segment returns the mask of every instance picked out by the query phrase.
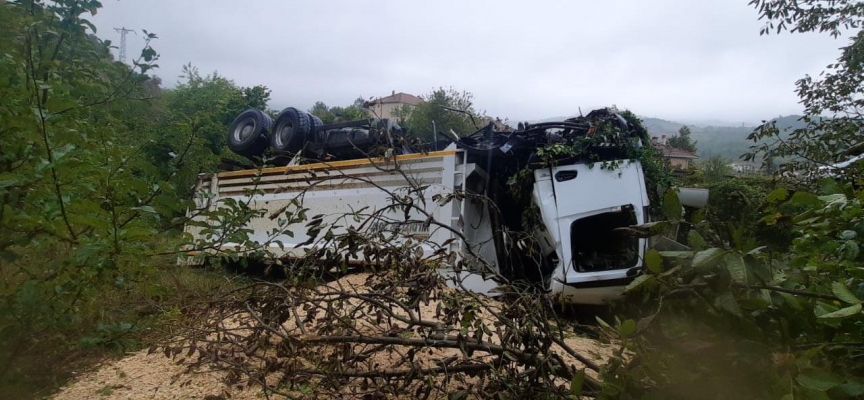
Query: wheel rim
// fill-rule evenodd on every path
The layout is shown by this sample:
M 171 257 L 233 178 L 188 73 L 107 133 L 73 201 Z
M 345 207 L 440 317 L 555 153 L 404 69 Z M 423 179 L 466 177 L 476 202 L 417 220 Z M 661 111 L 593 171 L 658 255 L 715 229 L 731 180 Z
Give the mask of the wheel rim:
M 286 122 L 280 125 L 278 130 L 275 136 L 275 141 L 278 148 L 284 148 L 290 139 L 293 134 L 293 126 L 290 122 Z
M 251 136 L 254 132 L 257 124 L 253 118 L 248 118 L 241 121 L 233 131 L 233 137 L 235 142 L 242 143 Z

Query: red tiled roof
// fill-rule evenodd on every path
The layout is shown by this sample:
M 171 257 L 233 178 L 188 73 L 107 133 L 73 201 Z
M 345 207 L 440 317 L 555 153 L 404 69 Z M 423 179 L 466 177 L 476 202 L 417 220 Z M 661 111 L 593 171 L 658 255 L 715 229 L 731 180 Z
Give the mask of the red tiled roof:
M 423 100 L 416 96 L 402 92 L 384 97 L 372 100 L 367 103 L 371 105 L 378 104 L 405 103 L 403 104 L 417 105 L 423 102 Z

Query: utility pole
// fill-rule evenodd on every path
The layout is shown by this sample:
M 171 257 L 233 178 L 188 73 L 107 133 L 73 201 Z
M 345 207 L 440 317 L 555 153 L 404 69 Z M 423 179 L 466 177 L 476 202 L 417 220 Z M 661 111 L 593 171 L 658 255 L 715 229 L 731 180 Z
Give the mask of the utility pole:
M 119 61 L 125 64 L 126 58 L 126 37 L 129 32 L 136 33 L 132 30 L 124 27 L 122 28 L 114 28 L 121 36 L 120 46 L 119 53 Z

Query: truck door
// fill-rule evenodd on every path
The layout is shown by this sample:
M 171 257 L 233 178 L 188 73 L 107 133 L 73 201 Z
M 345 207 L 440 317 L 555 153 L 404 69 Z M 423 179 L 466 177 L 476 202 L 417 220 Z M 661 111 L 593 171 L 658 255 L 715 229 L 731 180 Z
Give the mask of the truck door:
M 636 272 L 627 270 L 640 267 L 645 248 L 645 240 L 629 237 L 616 232 L 614 228 L 645 223 L 647 217 L 646 213 L 648 202 L 641 165 L 635 161 L 618 161 L 617 165 L 589 164 L 578 164 L 555 167 L 549 171 L 554 192 L 557 225 L 563 271 L 562 277 L 566 283 L 590 280 L 616 280 L 634 276 Z

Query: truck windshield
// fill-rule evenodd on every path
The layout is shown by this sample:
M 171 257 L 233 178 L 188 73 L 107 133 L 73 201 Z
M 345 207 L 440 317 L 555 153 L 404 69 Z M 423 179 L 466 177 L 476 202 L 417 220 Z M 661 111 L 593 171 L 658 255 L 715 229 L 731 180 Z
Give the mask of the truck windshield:
M 587 272 L 629 268 L 635 266 L 638 261 L 638 248 L 639 242 L 637 238 L 627 236 L 614 231 L 615 228 L 636 225 L 636 216 L 633 210 L 622 210 L 620 211 L 603 213 L 579 219 L 573 222 L 570 229 L 574 268 L 580 272 Z

